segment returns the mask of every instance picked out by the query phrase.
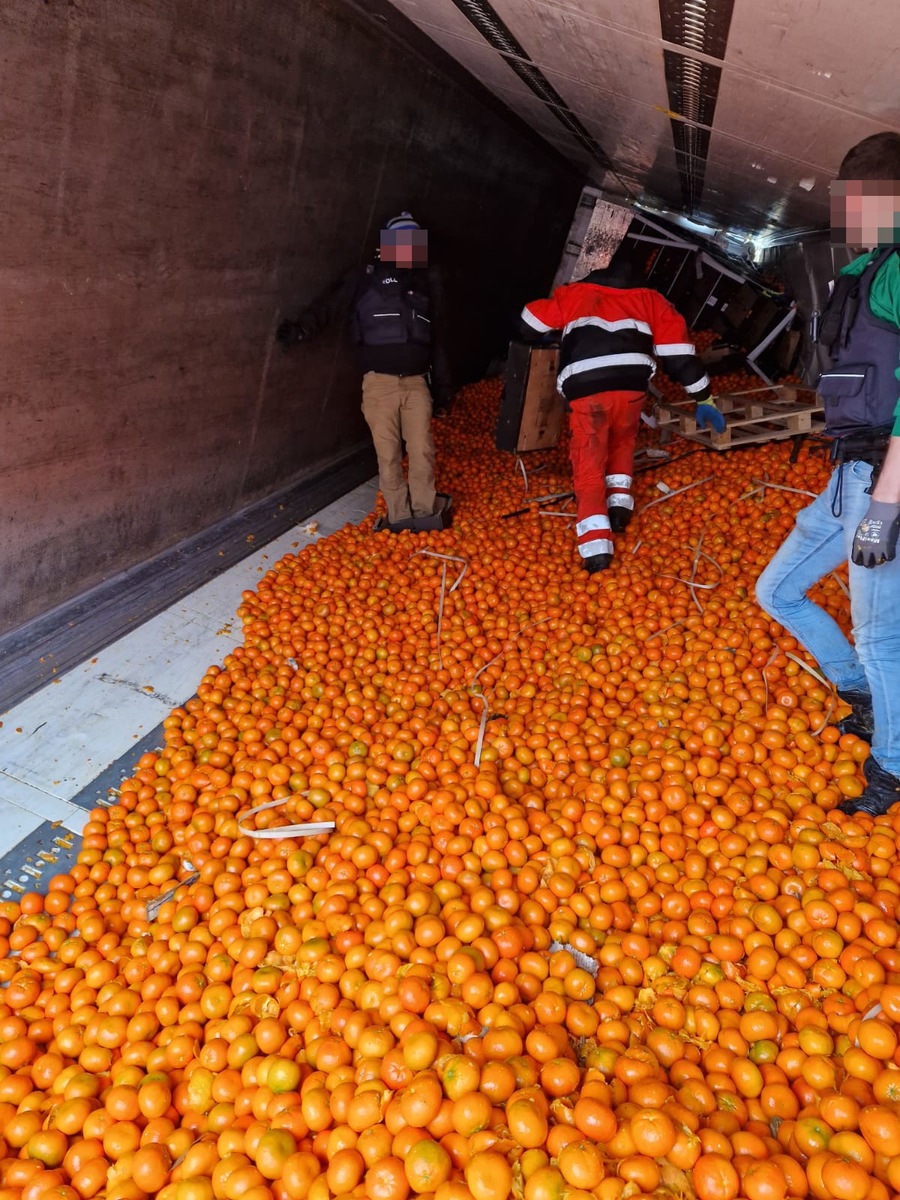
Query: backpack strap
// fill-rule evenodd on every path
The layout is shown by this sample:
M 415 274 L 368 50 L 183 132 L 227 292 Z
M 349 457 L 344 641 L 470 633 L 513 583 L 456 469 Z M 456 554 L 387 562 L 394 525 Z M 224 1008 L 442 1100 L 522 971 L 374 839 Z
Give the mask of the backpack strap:
M 860 276 L 840 275 L 836 281 L 831 295 L 822 315 L 816 340 L 829 354 L 850 328 L 858 310 Z
M 869 288 L 874 277 L 886 261 L 900 250 L 900 246 L 892 245 L 881 250 L 859 275 L 840 275 L 835 283 L 833 291 L 821 319 L 817 341 L 829 354 L 837 345 L 846 345 L 863 299 L 868 296 Z

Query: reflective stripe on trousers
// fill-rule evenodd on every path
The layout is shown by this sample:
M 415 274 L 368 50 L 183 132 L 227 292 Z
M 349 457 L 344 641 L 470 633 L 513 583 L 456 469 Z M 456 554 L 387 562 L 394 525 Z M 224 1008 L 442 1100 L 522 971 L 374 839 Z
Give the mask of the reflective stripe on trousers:
M 643 392 L 606 392 L 570 402 L 571 455 L 578 522 L 575 528 L 581 557 L 613 553 L 613 543 L 609 535 L 608 506 L 634 507 L 629 490 L 632 482 L 634 452 L 644 396 Z

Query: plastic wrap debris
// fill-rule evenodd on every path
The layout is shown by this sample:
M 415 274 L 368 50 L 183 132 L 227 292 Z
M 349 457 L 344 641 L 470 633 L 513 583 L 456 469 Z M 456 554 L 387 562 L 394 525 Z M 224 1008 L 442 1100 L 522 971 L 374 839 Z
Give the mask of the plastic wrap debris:
M 238 822 L 237 828 L 241 834 L 256 839 L 276 839 L 309 837 L 328 833 L 335 829 L 335 822 L 331 821 L 289 825 L 259 830 L 249 828 Z M 287 799 L 278 799 L 253 808 L 245 816 L 244 820 L 260 812 L 284 806 Z
M 593 977 L 597 976 L 599 969 L 599 964 L 595 959 L 587 955 L 568 944 L 554 941 L 550 943 L 549 950 L 552 954 L 561 951 L 566 951 L 575 959 L 576 966 L 588 972 Z

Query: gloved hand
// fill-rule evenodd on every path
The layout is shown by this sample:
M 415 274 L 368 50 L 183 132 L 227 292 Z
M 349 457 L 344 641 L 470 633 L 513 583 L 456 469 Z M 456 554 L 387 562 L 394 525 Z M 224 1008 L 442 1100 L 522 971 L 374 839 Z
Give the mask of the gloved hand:
M 718 434 L 724 433 L 726 428 L 726 418 L 716 407 L 711 399 L 697 403 L 695 412 L 698 428 L 703 429 L 710 426 Z
M 281 322 L 276 332 L 275 338 L 283 347 L 287 348 L 298 344 L 309 337 L 309 330 L 302 322 L 285 320 Z
M 868 568 L 872 568 L 884 562 L 894 560 L 900 528 L 900 503 L 889 503 L 872 500 L 868 510 L 858 526 L 854 537 L 851 556 L 854 564 Z

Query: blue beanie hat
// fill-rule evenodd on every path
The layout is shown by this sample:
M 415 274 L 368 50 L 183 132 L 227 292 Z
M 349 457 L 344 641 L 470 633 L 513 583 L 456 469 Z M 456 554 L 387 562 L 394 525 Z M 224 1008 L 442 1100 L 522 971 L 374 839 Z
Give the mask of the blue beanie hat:
M 414 230 L 420 228 L 419 224 L 412 216 L 410 212 L 404 210 L 399 215 L 392 218 L 386 222 L 385 229 L 390 231 L 405 230 Z

